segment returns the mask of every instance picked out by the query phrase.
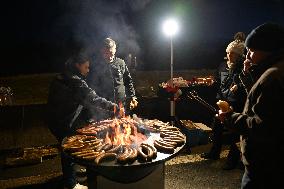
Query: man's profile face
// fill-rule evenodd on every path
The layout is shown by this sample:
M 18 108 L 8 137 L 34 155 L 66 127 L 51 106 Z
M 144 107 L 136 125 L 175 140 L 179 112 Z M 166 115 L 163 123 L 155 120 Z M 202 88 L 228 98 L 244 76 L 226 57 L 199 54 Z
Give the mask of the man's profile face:
M 270 54 L 269 52 L 261 51 L 249 48 L 247 50 L 246 59 L 249 59 L 253 64 L 257 64 L 263 60 Z
M 108 62 L 112 62 L 114 59 L 116 51 L 116 45 L 113 46 L 109 48 L 104 47 L 102 50 L 102 55 L 104 59 Z

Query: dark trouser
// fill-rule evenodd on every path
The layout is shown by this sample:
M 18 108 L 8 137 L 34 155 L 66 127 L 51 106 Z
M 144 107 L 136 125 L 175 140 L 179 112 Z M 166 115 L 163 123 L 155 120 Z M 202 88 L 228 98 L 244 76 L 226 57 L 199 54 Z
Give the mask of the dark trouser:
M 65 152 L 61 152 L 61 162 L 63 177 L 64 186 L 68 188 L 73 188 L 76 184 L 77 182 L 76 177 L 77 179 L 76 174 L 75 167 L 74 169 L 75 164 Z M 66 137 L 71 136 L 76 134 L 76 129 L 80 126 L 85 124 L 86 122 L 82 119 L 78 119 L 73 125 L 73 127 L 71 128 L 65 125 L 57 124 L 55 122 L 53 123 L 49 123 L 49 128 L 51 132 L 56 138 L 61 146 L 62 142 Z
M 222 147 L 223 144 L 227 144 L 230 145 L 230 148 L 228 156 L 228 160 L 237 163 L 239 159 L 240 161 L 240 152 L 236 144 L 239 140 L 239 135 L 235 133 L 229 132 L 225 134 L 224 131 L 224 126 L 218 120 L 214 120 L 213 133 L 213 138 L 212 136 L 213 144 L 210 153 L 217 155 L 221 155 L 220 154 Z
M 73 188 L 76 184 L 76 173 L 73 167 L 75 164 L 76 163 L 72 162 L 70 158 L 63 152 L 61 152 L 61 161 L 63 177 L 64 186 L 68 188 Z
M 71 189 L 75 186 L 77 182 L 76 179 L 76 173 L 73 167 L 75 164 L 75 163 L 71 161 L 70 157 L 68 157 L 68 155 L 62 151 L 61 152 L 61 162 L 63 177 L 64 186 Z M 59 142 L 60 146 L 62 143 L 63 139 L 68 135 L 64 134 L 68 132 L 66 131 L 65 133 L 61 131 L 60 133 L 58 130 L 51 130 L 52 132 Z

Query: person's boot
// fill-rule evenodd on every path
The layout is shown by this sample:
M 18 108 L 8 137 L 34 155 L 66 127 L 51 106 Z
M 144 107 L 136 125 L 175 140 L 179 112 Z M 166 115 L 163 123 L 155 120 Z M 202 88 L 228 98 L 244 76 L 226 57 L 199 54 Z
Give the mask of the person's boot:
M 205 159 L 216 160 L 220 159 L 220 153 L 221 151 L 219 146 L 218 145 L 214 145 L 214 143 L 210 151 L 210 152 L 205 153 L 201 154 L 201 157 Z
M 222 137 L 223 127 L 219 122 L 219 121 L 214 119 L 211 126 L 212 126 L 213 130 L 212 142 L 212 146 L 209 152 L 201 154 L 201 157 L 205 159 L 217 160 L 220 159 L 220 155 L 222 147 Z
M 229 153 L 227 157 L 227 159 L 223 167 L 223 170 L 231 170 L 236 168 L 240 160 L 240 152 L 236 146 L 231 146 L 230 149 Z

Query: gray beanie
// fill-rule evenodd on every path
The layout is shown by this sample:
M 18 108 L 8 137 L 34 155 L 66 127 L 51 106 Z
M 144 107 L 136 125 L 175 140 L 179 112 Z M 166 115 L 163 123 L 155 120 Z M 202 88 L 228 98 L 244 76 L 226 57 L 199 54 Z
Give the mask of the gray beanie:
M 248 35 L 245 42 L 245 46 L 252 49 L 264 51 L 268 52 L 272 52 L 277 51 L 284 48 L 284 28 L 281 26 L 277 24 L 271 23 L 265 23 L 261 25 L 252 30 Z

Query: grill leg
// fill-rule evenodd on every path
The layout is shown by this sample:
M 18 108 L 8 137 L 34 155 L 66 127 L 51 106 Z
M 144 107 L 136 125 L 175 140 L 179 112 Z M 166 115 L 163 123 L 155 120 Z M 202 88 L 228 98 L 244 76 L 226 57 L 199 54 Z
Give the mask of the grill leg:
M 148 175 L 141 179 L 137 181 L 128 183 L 121 183 L 114 181 L 108 179 L 100 175 L 97 175 L 97 188 L 100 189 L 148 189 L 165 189 L 165 165 L 164 163 L 160 163 L 155 169 L 155 170 Z
M 97 179 L 98 173 L 95 171 L 91 169 L 87 168 L 87 179 L 88 189 L 97 189 Z

